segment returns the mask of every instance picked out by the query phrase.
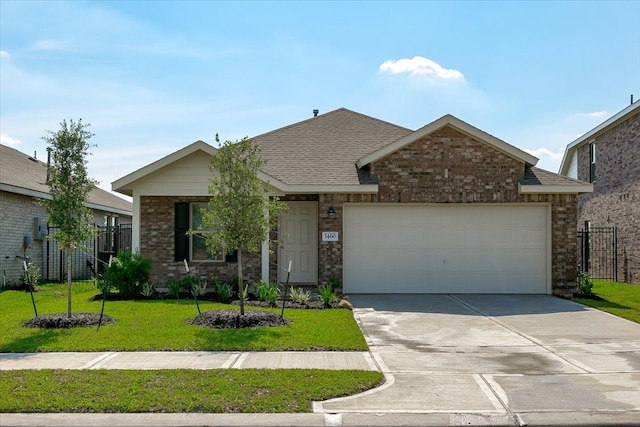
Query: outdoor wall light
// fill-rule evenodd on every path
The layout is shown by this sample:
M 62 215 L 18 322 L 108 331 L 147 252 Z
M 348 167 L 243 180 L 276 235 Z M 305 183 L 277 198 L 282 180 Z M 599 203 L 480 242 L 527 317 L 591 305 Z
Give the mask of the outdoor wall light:
M 331 218 L 333 218 L 335 216 L 336 212 L 334 208 L 333 207 L 329 207 L 328 211 L 327 212 L 328 216 Z

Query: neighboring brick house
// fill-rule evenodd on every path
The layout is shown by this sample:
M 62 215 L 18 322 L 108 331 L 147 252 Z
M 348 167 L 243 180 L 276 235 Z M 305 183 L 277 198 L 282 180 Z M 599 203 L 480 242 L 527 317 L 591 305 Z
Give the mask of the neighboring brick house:
M 35 265 L 39 267 L 43 277 L 49 267 L 50 276 L 59 279 L 59 272 L 53 273 L 53 269 L 58 268 L 57 263 L 53 263 L 51 257 L 46 261 L 46 252 L 51 253 L 54 242 L 47 242 L 47 216 L 44 206 L 39 202 L 49 197 L 49 189 L 46 183 L 46 164 L 29 155 L 4 145 L 0 145 L 0 267 L 5 279 L 20 284 L 23 268 L 23 257 L 28 256 Z M 87 207 L 92 208 L 97 225 L 130 224 L 132 219 L 132 203 L 99 188 L 96 188 L 89 193 Z M 77 264 L 78 274 L 89 272 L 85 263 Z M 29 247 L 24 247 L 27 242 Z
M 291 282 L 311 284 L 325 283 L 332 278 L 342 281 L 344 293 L 501 293 L 566 294 L 575 288 L 577 195 L 592 190 L 591 185 L 533 167 L 538 159 L 448 114 L 415 131 L 344 109 L 339 109 L 253 138 L 267 162 L 258 176 L 270 185 L 271 194 L 287 201 L 290 210 L 280 218 L 279 232 L 289 237 L 270 255 L 266 241 L 261 254 L 249 256 L 247 280 L 267 279 L 284 281 L 288 264 L 292 261 Z M 200 140 L 112 183 L 113 190 L 134 197 L 133 245 L 152 258 L 152 278 L 161 287 L 168 276 L 183 275 L 182 258 L 191 260 L 201 277 L 231 278 L 237 270 L 233 259 L 207 256 L 196 236 L 187 236 L 184 231 L 197 224 L 199 208 L 208 200 L 209 161 L 217 150 Z
M 577 226 L 579 230 L 587 227 L 617 227 L 617 279 L 624 282 L 640 284 L 640 101 L 636 101 L 607 120 L 569 144 L 566 149 L 559 173 L 563 175 L 593 183 L 593 193 L 580 195 L 578 199 L 578 217 Z

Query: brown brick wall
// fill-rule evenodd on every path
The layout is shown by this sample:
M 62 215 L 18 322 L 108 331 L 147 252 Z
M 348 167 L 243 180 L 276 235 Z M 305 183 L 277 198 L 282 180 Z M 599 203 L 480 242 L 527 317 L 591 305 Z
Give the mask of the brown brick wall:
M 381 203 L 395 202 L 406 203 L 549 203 L 551 207 L 552 237 L 552 261 L 551 270 L 553 291 L 560 294 L 575 287 L 577 244 L 575 234 L 577 199 L 576 195 L 552 195 L 518 194 L 518 177 L 524 173 L 524 165 L 480 142 L 450 128 L 445 128 L 372 164 L 372 171 L 379 176 L 379 195 L 321 194 L 319 200 L 319 232 L 341 230 L 340 242 L 319 242 L 319 283 L 326 283 L 331 276 L 342 280 L 342 239 L 345 232 L 342 228 L 343 206 L 344 202 Z M 336 211 L 334 218 L 328 218 L 327 209 L 332 206 Z
M 208 197 L 158 197 L 142 196 L 141 201 L 141 224 L 140 247 L 140 252 L 152 259 L 151 280 L 157 287 L 165 287 L 169 277 L 181 278 L 186 275 L 183 262 L 174 262 L 174 204 L 178 202 L 208 202 Z M 215 262 L 194 262 L 190 264 L 192 272 L 204 280 L 209 281 L 214 276 L 226 281 L 237 277 L 237 263 Z M 261 263 L 260 254 L 253 254 L 243 253 L 243 271 L 244 279 L 249 283 L 254 283 L 261 278 Z
M 603 134 L 596 137 L 597 150 L 596 157 L 596 176 L 593 193 L 579 195 L 577 229 L 583 229 L 585 221 L 590 221 L 592 227 L 618 227 L 618 281 L 640 284 L 640 114 L 636 114 Z M 578 147 L 578 179 L 589 181 L 590 160 L 589 153 L 589 144 Z
M 480 202 L 511 202 L 518 201 L 518 193 L 517 189 L 518 177 L 524 175 L 524 164 L 469 137 L 451 128 L 447 127 L 425 137 L 406 147 L 374 163 L 371 168 L 372 174 L 378 175 L 379 185 L 379 202 L 467 203 Z

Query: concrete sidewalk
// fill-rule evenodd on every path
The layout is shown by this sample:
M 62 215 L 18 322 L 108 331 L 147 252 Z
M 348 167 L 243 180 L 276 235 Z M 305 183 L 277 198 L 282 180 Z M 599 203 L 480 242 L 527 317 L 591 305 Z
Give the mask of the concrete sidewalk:
M 126 352 L 44 353 L 0 353 L 0 370 L 41 369 L 141 369 L 149 370 L 156 369 L 245 369 L 249 368 L 264 369 L 301 369 L 305 368 L 339 370 L 379 370 L 369 352 L 200 352 Z

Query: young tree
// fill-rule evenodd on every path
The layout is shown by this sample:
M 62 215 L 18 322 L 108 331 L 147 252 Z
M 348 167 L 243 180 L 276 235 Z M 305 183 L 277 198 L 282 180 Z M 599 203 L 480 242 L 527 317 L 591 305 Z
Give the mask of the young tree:
M 78 122 L 62 120 L 59 131 L 47 131 L 49 135 L 42 138 L 49 144 L 51 153 L 51 161 L 48 171 L 48 182 L 51 198 L 44 201 L 49 223 L 57 228 L 50 237 L 58 242 L 59 246 L 66 254 L 68 299 L 67 304 L 67 316 L 71 317 L 72 252 L 77 249 L 82 249 L 89 238 L 95 235 L 94 221 L 91 211 L 85 206 L 88 194 L 98 182 L 89 178 L 86 166 L 86 158 L 92 145 L 87 141 L 94 135 L 85 129 L 91 125 L 82 123 L 81 118 Z
M 207 207 L 203 212 L 202 227 L 207 249 L 210 254 L 227 254 L 237 251 L 238 287 L 240 298 L 240 314 L 244 316 L 244 295 L 242 255 L 243 250 L 253 254 L 261 251 L 262 244 L 268 237 L 270 230 L 277 226 L 278 216 L 287 209 L 287 205 L 276 197 L 268 197 L 268 183 L 258 179 L 258 173 L 266 161 L 260 156 L 260 148 L 246 137 L 236 142 L 227 141 L 220 147 L 210 163 L 210 170 L 212 174 L 210 181 L 209 192 L 212 196 Z

